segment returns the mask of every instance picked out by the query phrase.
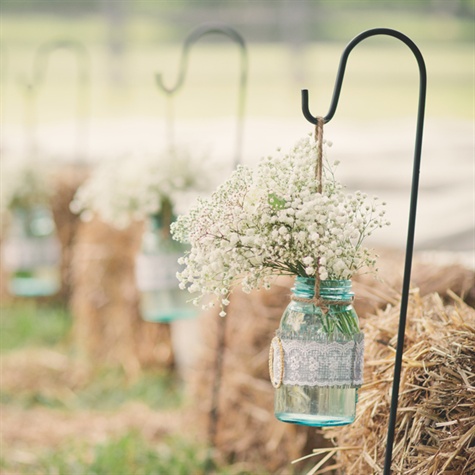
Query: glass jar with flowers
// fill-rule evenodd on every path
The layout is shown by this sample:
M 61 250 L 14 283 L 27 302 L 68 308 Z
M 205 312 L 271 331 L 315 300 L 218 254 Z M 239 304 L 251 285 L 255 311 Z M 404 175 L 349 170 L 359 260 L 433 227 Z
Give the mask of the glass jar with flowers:
M 187 215 L 179 216 L 171 231 L 176 239 L 190 244 L 190 248 L 179 262 L 186 267 L 179 274 L 181 286 L 199 294 L 193 301 L 197 304 L 210 293 L 214 298 L 203 306 L 221 305 L 220 315 L 225 317 L 231 291 L 239 283 L 245 292 L 260 288 L 269 288 L 275 274 L 296 276 L 292 299 L 284 314 L 270 350 L 270 365 L 271 380 L 275 387 L 275 414 L 282 421 L 317 426 L 348 424 L 354 419 L 357 389 L 362 382 L 363 338 L 352 304 L 351 277 L 362 268 L 375 268 L 375 259 L 362 242 L 377 229 L 389 224 L 385 217 L 385 204 L 375 197 L 370 199 L 362 192 L 348 193 L 335 177 L 336 163 L 331 163 L 325 156 L 330 143 L 307 136 L 299 141 L 286 154 L 280 151 L 274 156 L 264 157 L 254 169 L 241 166 L 207 199 L 200 199 Z
M 180 288 L 176 275 L 182 268 L 177 262 L 188 247 L 172 239 L 170 227 L 177 213 L 185 212 L 196 197 L 212 189 L 221 170 L 207 155 L 181 147 L 156 154 L 131 155 L 99 163 L 88 180 L 79 188 L 71 205 L 71 209 L 87 221 L 95 214 L 103 221 L 118 229 L 126 228 L 133 222 L 142 222 L 144 227 L 141 246 L 135 258 L 135 280 L 140 300 L 140 312 L 143 320 L 160 323 L 170 323 L 174 355 L 178 365 L 188 365 L 190 358 L 190 338 L 184 336 L 196 333 L 194 318 L 197 314 L 196 307 L 191 304 L 189 294 Z
M 56 228 L 50 206 L 52 186 L 50 172 L 51 167 L 43 161 L 40 165 L 36 160 L 7 156 L 2 163 L 1 209 L 0 213 L 5 224 L 2 234 L 2 262 L 9 276 L 8 281 L 9 291 L 14 295 L 26 297 L 34 297 L 51 296 L 60 290 L 60 272 L 61 246 L 57 237 Z

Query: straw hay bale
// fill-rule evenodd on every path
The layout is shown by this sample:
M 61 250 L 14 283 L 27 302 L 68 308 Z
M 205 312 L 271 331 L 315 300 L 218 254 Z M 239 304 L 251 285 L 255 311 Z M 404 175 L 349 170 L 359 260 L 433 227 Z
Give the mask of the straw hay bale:
M 135 224 L 124 230 L 117 230 L 96 219 L 87 223 L 81 223 L 77 234 L 72 265 L 72 281 L 73 285 L 71 304 L 74 317 L 74 331 L 76 344 L 92 361 L 122 365 L 129 375 L 136 375 L 144 366 L 158 366 L 169 369 L 174 365 L 168 325 L 145 322 L 141 317 L 139 311 L 139 296 L 135 283 L 134 267 L 136 254 L 139 248 L 143 229 L 143 225 Z
M 393 457 L 392 473 L 404 475 L 421 474 L 431 475 L 448 474 L 475 474 L 475 310 L 453 295 L 455 299 L 451 304 L 445 305 L 441 297 L 435 293 L 422 297 L 415 291 L 411 296 L 408 309 L 408 316 Z M 384 461 L 394 366 L 394 358 L 400 308 L 389 305 L 387 309 L 366 320 L 364 330 L 366 335 L 365 362 L 365 385 L 361 388 L 357 412 L 357 419 L 351 426 L 326 432 L 327 437 L 334 438 L 336 446 L 356 449 L 337 451 L 341 474 L 381 474 Z
M 360 318 L 365 318 L 365 316 L 385 307 L 389 303 L 396 305 L 399 299 L 402 287 L 405 254 L 401 250 L 381 249 L 376 253 L 379 255 L 378 262 L 379 269 L 377 278 L 367 274 L 357 275 L 353 280 L 353 289 L 355 293 L 355 309 Z M 421 295 L 437 293 L 447 300 L 447 291 L 450 290 L 462 298 L 468 305 L 475 306 L 475 272 L 462 264 L 457 263 L 439 264 L 435 257 L 428 262 L 423 253 L 415 253 L 413 261 L 411 276 L 411 287 L 419 289 Z
M 73 251 L 73 243 L 81 220 L 77 214 L 72 213 L 69 206 L 75 194 L 77 189 L 83 182 L 88 174 L 88 170 L 83 166 L 66 166 L 58 170 L 54 178 L 54 191 L 51 201 L 51 208 L 56 227 L 57 235 L 61 245 L 61 261 L 60 265 L 61 287 L 59 293 L 59 297 L 63 300 L 68 300 L 71 294 L 71 263 Z

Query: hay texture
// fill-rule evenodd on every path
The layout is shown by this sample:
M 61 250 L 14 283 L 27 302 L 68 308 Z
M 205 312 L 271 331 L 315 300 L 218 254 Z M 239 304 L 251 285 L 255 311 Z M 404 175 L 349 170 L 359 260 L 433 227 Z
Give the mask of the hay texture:
M 78 215 L 71 212 L 70 208 L 70 204 L 78 188 L 84 181 L 88 174 L 87 168 L 83 166 L 65 166 L 56 172 L 53 185 L 54 191 L 51 200 L 51 208 L 56 227 L 57 236 L 61 245 L 61 258 L 60 267 L 61 285 L 58 297 L 64 301 L 68 301 L 72 293 L 71 284 L 71 275 L 74 241 L 80 225 L 80 219 Z
M 121 365 L 129 375 L 133 376 L 138 374 L 142 368 L 153 366 L 168 369 L 173 366 L 173 355 L 168 325 L 145 322 L 141 317 L 139 309 L 139 296 L 135 282 L 135 257 L 139 249 L 142 233 L 142 225 L 135 224 L 124 230 L 117 230 L 95 218 L 92 222 L 81 223 L 76 239 L 72 264 L 72 291 L 71 306 L 74 318 L 74 332 L 76 346 L 95 364 L 100 363 Z
M 415 253 L 411 274 L 411 288 L 418 288 L 421 296 L 436 292 L 446 301 L 452 300 L 446 293 L 451 291 L 459 296 L 470 306 L 475 306 L 475 272 L 469 266 L 456 262 L 457 256 L 453 255 L 453 262 L 450 258 L 444 259 L 444 263 L 438 261 L 437 255 L 433 255 L 428 260 L 424 253 Z M 385 308 L 388 304 L 397 305 L 402 288 L 405 254 L 401 250 L 378 249 L 378 274 L 377 279 L 372 275 L 365 274 L 357 275 L 353 280 L 352 285 L 355 296 L 355 309 L 360 318 L 364 318 L 368 314 L 373 314 L 379 309 Z
M 393 456 L 392 473 L 403 475 L 423 474 L 428 475 L 466 475 L 475 473 L 475 310 L 453 295 L 454 299 L 451 304 L 445 305 L 442 298 L 436 293 L 422 297 L 416 292 L 411 295 L 408 310 L 408 315 Z M 337 446 L 337 463 L 342 474 L 381 474 L 383 470 L 390 405 L 399 314 L 399 307 L 389 306 L 385 310 L 366 320 L 364 327 L 366 337 L 365 360 L 365 385 L 361 388 L 357 410 L 357 419 L 352 425 L 326 432 L 327 437 L 334 439 Z

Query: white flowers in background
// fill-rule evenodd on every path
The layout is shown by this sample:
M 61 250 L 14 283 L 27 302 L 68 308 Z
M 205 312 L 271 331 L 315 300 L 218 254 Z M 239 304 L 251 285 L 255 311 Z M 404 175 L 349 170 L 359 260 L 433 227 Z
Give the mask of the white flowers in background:
M 217 181 L 216 175 L 219 171 L 219 167 L 212 163 L 206 156 L 194 154 L 183 148 L 176 148 L 158 155 L 130 156 L 115 160 L 109 160 L 99 164 L 89 178 L 78 190 L 70 206 L 72 212 L 79 213 L 84 220 L 90 220 L 95 213 L 104 221 L 118 228 L 123 228 L 129 225 L 131 221 L 142 220 L 151 215 L 159 213 L 164 200 L 172 204 L 174 212 L 184 212 L 188 209 L 189 203 L 194 201 L 197 195 L 212 189 Z
M 323 190 L 318 193 L 315 172 L 317 160 L 317 143 L 309 136 L 299 141 L 289 152 L 263 158 L 255 170 L 241 166 L 207 199 L 201 199 L 188 215 L 179 217 L 172 227 L 172 233 L 178 241 L 191 243 L 191 249 L 180 261 L 187 266 L 178 276 L 181 287 L 200 294 L 194 300 L 197 304 L 205 295 L 213 294 L 220 303 L 224 315 L 230 292 L 240 282 L 245 292 L 270 285 L 270 279 L 276 274 L 315 277 L 317 270 L 321 279 L 348 279 L 363 267 L 374 267 L 375 261 L 362 241 L 375 230 L 389 224 L 385 218 L 384 204 L 375 197 L 371 199 L 361 192 L 347 193 L 335 178 L 334 171 L 337 164 L 330 164 L 326 158 L 326 145 L 324 149 Z
M 4 154 L 0 163 L 0 177 L 1 181 L 0 192 L 0 216 L 8 211 L 17 208 L 30 209 L 34 207 L 43 206 L 49 204 L 52 192 L 52 171 L 53 167 L 50 161 L 43 159 L 40 160 Z

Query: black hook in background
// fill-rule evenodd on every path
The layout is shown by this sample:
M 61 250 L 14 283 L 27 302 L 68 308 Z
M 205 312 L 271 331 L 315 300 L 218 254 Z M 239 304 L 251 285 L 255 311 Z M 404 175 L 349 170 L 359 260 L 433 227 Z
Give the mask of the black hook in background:
M 188 60 L 190 50 L 193 44 L 197 42 L 200 38 L 207 34 L 222 34 L 228 37 L 239 45 L 241 53 L 241 59 L 242 63 L 240 83 L 241 85 L 245 84 L 247 76 L 247 55 L 245 42 L 242 36 L 234 29 L 225 24 L 204 24 L 199 26 L 190 33 L 186 38 L 183 45 L 182 54 L 180 62 L 179 71 L 175 85 L 172 87 L 168 87 L 163 84 L 162 73 L 156 73 L 156 79 L 157 85 L 167 94 L 171 95 L 178 91 L 183 86 L 187 70 Z
M 30 79 L 23 81 L 25 86 L 26 96 L 30 103 L 30 120 L 32 123 L 31 127 L 35 130 L 36 124 L 36 117 L 33 104 L 37 94 L 39 87 L 43 85 L 45 80 L 49 59 L 52 53 L 58 50 L 65 49 L 74 53 L 77 61 L 77 80 L 78 88 L 76 104 L 76 119 L 77 125 L 75 155 L 75 159 L 79 162 L 83 157 L 84 153 L 82 150 L 86 141 L 83 135 L 87 133 L 82 131 L 81 122 L 88 113 L 89 100 L 85 97 L 90 85 L 90 58 L 86 47 L 78 41 L 69 39 L 60 39 L 45 42 L 38 47 L 35 53 L 33 62 L 32 75 Z M 30 148 L 33 153 L 36 147 L 31 144 Z M 34 131 L 29 134 L 34 134 Z
M 325 123 L 329 122 L 334 116 L 338 103 L 343 81 L 347 60 L 354 47 L 366 38 L 377 35 L 386 35 L 394 37 L 406 44 L 411 50 L 416 58 L 419 68 L 419 95 L 412 181 L 409 218 L 404 274 L 401 301 L 398 335 L 390 413 L 388 428 L 387 443 L 384 470 L 384 475 L 390 475 L 392 458 L 401 372 L 410 281 L 414 242 L 415 224 L 421 155 L 427 81 L 426 68 L 422 54 L 414 42 L 404 34 L 396 30 L 385 28 L 375 28 L 363 32 L 350 41 L 342 54 L 337 75 L 333 96 L 329 111 L 323 119 Z M 317 124 L 317 118 L 310 113 L 308 105 L 308 90 L 302 90 L 302 112 L 306 119 L 313 124 Z
M 237 122 L 235 154 L 233 169 L 239 164 L 241 155 L 244 108 L 248 69 L 247 62 L 247 51 L 244 39 L 235 29 L 223 24 L 203 24 L 194 29 L 186 38 L 184 42 L 177 79 L 174 86 L 168 88 L 164 85 L 161 72 L 155 75 L 157 86 L 170 98 L 184 85 L 191 46 L 206 34 L 223 34 L 238 44 L 241 56 L 241 64 L 239 84 Z M 208 441 L 210 448 L 216 445 L 216 437 L 219 414 L 219 397 L 223 367 L 223 357 L 226 349 L 225 344 L 226 324 L 228 318 L 219 318 L 217 332 L 216 356 L 214 368 L 214 378 L 212 390 L 208 432 Z M 173 143 L 172 116 L 171 103 L 169 103 L 168 119 L 170 142 Z M 211 451 L 209 449 L 206 462 L 205 472 L 210 473 L 212 469 L 212 460 Z
M 64 49 L 74 52 L 76 56 L 78 67 L 78 83 L 82 85 L 87 85 L 89 82 L 89 62 L 90 64 L 88 53 L 84 45 L 76 40 L 66 39 L 49 41 L 40 45 L 37 50 L 34 59 L 32 81 L 32 86 L 35 87 L 42 85 L 44 81 L 49 58 L 52 53 L 57 50 Z
M 242 142 L 244 109 L 248 70 L 247 53 L 246 45 L 242 36 L 234 29 L 224 24 L 213 23 L 211 24 L 203 24 L 191 31 L 184 41 L 177 78 L 174 86 L 170 87 L 165 86 L 162 73 L 157 73 L 155 77 L 157 85 L 168 97 L 173 96 L 184 84 L 187 70 L 189 55 L 192 46 L 202 37 L 208 34 L 221 34 L 227 36 L 239 46 L 241 59 L 241 65 L 239 83 L 237 120 L 238 120 L 236 136 L 234 167 L 240 162 Z M 171 110 L 170 112 L 170 121 L 171 119 Z

